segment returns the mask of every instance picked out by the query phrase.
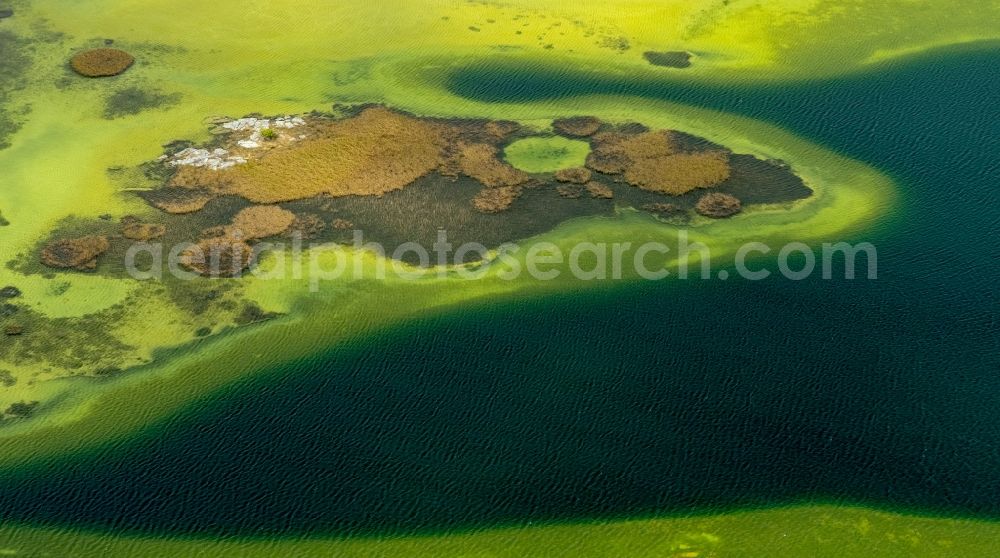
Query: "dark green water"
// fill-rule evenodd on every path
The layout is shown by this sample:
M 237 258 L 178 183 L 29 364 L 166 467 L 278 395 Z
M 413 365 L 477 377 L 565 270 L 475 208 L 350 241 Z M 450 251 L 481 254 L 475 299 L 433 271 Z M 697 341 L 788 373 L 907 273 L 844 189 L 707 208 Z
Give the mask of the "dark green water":
M 473 67 L 454 75 L 453 90 L 479 99 L 519 99 L 597 92 L 635 94 L 718 108 L 770 121 L 890 172 L 902 183 L 901 207 L 880 226 L 851 240 L 870 240 L 879 247 L 879 280 L 650 283 L 512 304 L 508 301 L 411 324 L 354 346 L 340 348 L 250 381 L 199 403 L 127 445 L 0 477 L 0 521 L 84 525 L 125 530 L 259 534 L 437 529 L 508 522 L 626 516 L 808 501 L 859 502 L 938 513 L 1000 517 L 1000 248 L 998 196 L 998 50 L 945 53 L 849 79 L 758 89 L 718 89 L 623 83 L 537 68 Z

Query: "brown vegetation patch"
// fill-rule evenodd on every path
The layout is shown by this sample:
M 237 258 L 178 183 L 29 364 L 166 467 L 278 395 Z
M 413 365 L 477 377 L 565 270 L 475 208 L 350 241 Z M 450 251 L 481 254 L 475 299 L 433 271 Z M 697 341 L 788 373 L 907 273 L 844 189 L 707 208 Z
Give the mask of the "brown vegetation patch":
M 606 185 L 595 181 L 590 181 L 585 184 L 585 188 L 592 198 L 603 199 L 612 199 L 614 196 L 612 189 Z
M 742 205 L 739 199 L 731 195 L 719 192 L 712 192 L 704 195 L 699 199 L 695 207 L 696 211 L 702 215 L 713 218 L 726 218 L 738 213 L 742 210 Z
M 317 122 L 312 136 L 285 148 L 270 150 L 258 159 L 223 170 L 212 171 L 201 168 L 185 167 L 172 178 L 170 185 L 188 188 L 204 188 L 219 195 L 234 194 L 257 203 L 274 203 L 318 196 L 379 195 L 402 188 L 439 167 L 451 130 L 446 124 L 425 120 L 395 112 L 383 107 L 372 107 L 349 119 Z
M 514 186 L 504 186 L 500 187 L 488 187 L 481 190 L 473 199 L 473 206 L 479 211 L 485 213 L 499 213 L 508 209 L 521 194 L 521 188 Z
M 718 185 L 730 177 L 730 169 L 728 155 L 720 151 L 708 151 L 696 153 L 683 153 L 660 157 L 641 158 L 635 161 L 625 170 L 624 175 L 629 184 L 648 190 L 673 195 L 681 195 L 699 188 L 705 188 Z
M 587 137 L 596 133 L 600 128 L 602 123 L 598 118 L 590 116 L 578 116 L 576 117 L 562 118 L 553 121 L 552 126 L 555 132 L 562 135 L 572 137 Z
M 623 172 L 627 167 L 629 163 L 628 159 L 621 153 L 607 150 L 601 151 L 593 151 L 589 153 L 586 159 L 586 166 L 594 171 L 606 174 L 617 174 Z
M 672 203 L 650 203 L 642 206 L 642 209 L 652 213 L 665 214 L 669 215 L 683 213 L 685 210 L 681 207 Z
M 232 223 L 227 232 L 232 236 L 249 240 L 269 237 L 283 233 L 295 222 L 296 218 L 295 214 L 278 206 L 269 205 L 265 206 L 254 206 L 243 209 L 234 217 Z
M 143 223 L 137 218 L 132 216 L 128 216 L 121 219 L 122 230 L 122 234 L 126 239 L 141 241 L 150 241 L 162 237 L 166 232 L 166 227 L 161 224 L 151 224 Z
M 592 175 L 591 171 L 585 168 L 572 168 L 568 169 L 561 169 L 554 174 L 555 179 L 560 182 L 565 182 L 577 184 L 585 184 L 591 179 Z
M 573 184 L 574 185 L 563 185 L 556 188 L 557 192 L 561 197 L 569 199 L 577 199 L 582 197 L 584 190 L 581 186 Z
M 334 218 L 331 223 L 332 228 L 336 230 L 349 230 L 354 228 L 354 223 L 349 220 L 341 218 Z
M 143 193 L 142 197 L 150 204 L 163 211 L 173 214 L 185 214 L 197 212 L 204 208 L 207 203 L 215 196 L 203 189 L 189 189 L 185 187 L 169 187 Z M 175 177 L 183 174 L 189 170 L 204 170 L 191 167 L 185 167 L 179 171 Z
M 111 247 L 107 237 L 96 235 L 76 238 L 57 240 L 46 245 L 41 254 L 41 262 L 46 266 L 63 269 L 92 270 L 96 268 L 98 257 L 103 254 Z
M 181 165 L 177 167 L 165 190 L 191 190 L 203 193 L 203 196 L 212 197 L 212 192 L 223 192 L 229 188 L 231 184 L 230 176 L 222 172 L 205 167 Z M 180 192 L 176 196 L 183 197 Z
M 484 131 L 491 137 L 500 140 L 505 138 L 521 129 L 521 125 L 519 123 L 511 121 L 488 121 L 483 127 Z
M 238 276 L 251 265 L 252 249 L 246 242 L 227 236 L 203 239 L 179 254 L 180 264 L 187 269 L 207 277 L 227 277 Z
M 529 180 L 529 175 L 523 171 L 517 169 L 500 159 L 498 148 L 492 145 L 478 143 L 476 144 L 464 144 L 459 147 L 459 168 L 462 174 L 475 179 L 484 185 L 493 188 L 517 186 L 523 184 Z
M 322 218 L 315 214 L 302 214 L 296 215 L 292 224 L 288 227 L 286 232 L 293 235 L 298 235 L 304 239 L 313 239 L 318 237 L 324 232 L 326 225 Z
M 626 134 L 619 132 L 606 132 L 594 136 L 592 149 L 587 159 L 587 167 L 598 172 L 609 174 L 623 173 L 633 164 L 639 161 L 666 157 L 675 153 L 675 145 L 670 132 L 666 131 L 648 131 L 635 134 Z
M 72 69 L 79 74 L 88 77 L 106 77 L 120 74 L 129 68 L 136 60 L 129 54 L 123 50 L 108 48 L 100 48 L 82 52 L 73 56 L 70 62 Z
M 225 236 L 228 234 L 228 226 L 224 225 L 217 225 L 202 230 L 200 234 L 200 238 L 213 238 Z

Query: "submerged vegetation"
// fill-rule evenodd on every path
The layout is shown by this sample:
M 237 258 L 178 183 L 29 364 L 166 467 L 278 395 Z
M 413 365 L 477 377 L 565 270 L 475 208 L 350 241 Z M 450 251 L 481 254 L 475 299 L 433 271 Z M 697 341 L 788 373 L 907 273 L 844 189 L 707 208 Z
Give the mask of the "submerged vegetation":
M 180 100 L 180 93 L 166 94 L 158 91 L 145 89 L 137 87 L 126 87 L 111 94 L 106 98 L 103 114 L 104 118 L 113 119 L 138 114 L 146 110 L 169 107 L 177 104 Z
M 661 66 L 675 68 L 687 68 L 691 66 L 691 53 L 684 51 L 672 51 L 664 52 L 647 51 L 643 55 L 646 60 L 651 64 L 657 66 Z
M 31 63 L 28 47 L 28 41 L 9 31 L 0 29 L 0 85 L 0 151 L 10 145 L 9 137 L 20 128 L 21 120 L 9 104 L 10 93 L 24 84 L 24 75 Z

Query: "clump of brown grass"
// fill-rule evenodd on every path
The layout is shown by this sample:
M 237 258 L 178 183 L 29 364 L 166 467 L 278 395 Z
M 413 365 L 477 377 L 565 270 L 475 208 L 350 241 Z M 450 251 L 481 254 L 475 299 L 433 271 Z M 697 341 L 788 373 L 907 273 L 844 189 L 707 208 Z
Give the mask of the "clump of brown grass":
M 607 132 L 594 135 L 592 149 L 587 159 L 587 166 L 593 170 L 608 174 L 615 174 L 622 173 L 637 161 L 665 157 L 675 152 L 675 144 L 669 131 L 648 131 L 636 134 L 624 134 L 620 132 Z
M 231 188 L 231 175 L 205 167 L 183 165 L 177 167 L 168 184 L 168 189 L 176 190 L 181 189 L 221 192 L 225 192 Z
M 144 197 L 151 205 L 165 212 L 173 214 L 185 214 L 199 211 L 204 208 L 207 203 L 213 199 L 214 195 L 194 185 L 190 190 L 188 186 L 177 187 L 171 186 L 146 193 Z M 176 174 L 181 175 L 195 168 L 191 167 L 185 167 Z
M 450 131 L 447 125 L 395 112 L 383 107 L 369 107 L 353 118 L 317 123 L 312 136 L 287 147 L 268 151 L 258 159 L 220 171 L 212 171 L 188 167 L 177 172 L 171 180 L 171 186 L 209 189 L 218 195 L 233 194 L 257 203 L 275 203 L 312 197 L 324 194 L 334 197 L 352 195 L 381 195 L 404 187 L 440 167 Z
M 585 188 L 592 198 L 603 199 L 612 199 L 615 195 L 609 186 L 595 181 L 590 181 L 585 184 Z
M 676 204 L 670 203 L 662 203 L 659 202 L 653 203 L 644 204 L 640 209 L 653 213 L 669 215 L 674 215 L 684 213 L 684 209 Z
M 96 269 L 97 263 L 97 258 L 110 248 L 110 243 L 107 237 L 95 235 L 76 238 L 62 239 L 51 242 L 43 248 L 40 259 L 43 264 L 49 267 L 64 269 L 74 269 L 83 271 Z
M 637 159 L 625 170 L 624 175 L 627 182 L 646 190 L 673 195 L 681 195 L 699 188 L 705 188 L 718 185 L 730 177 L 730 169 L 728 155 L 720 150 L 694 153 L 681 153 L 663 157 Z
M 571 184 L 569 185 L 561 185 L 556 188 L 557 192 L 561 197 L 569 199 L 579 199 L 583 194 L 584 189 L 580 185 Z
M 514 186 L 503 186 L 499 187 L 488 187 L 481 190 L 473 199 L 473 206 L 479 211 L 485 213 L 499 213 L 508 209 L 521 194 L 521 188 Z
M 699 214 L 713 218 L 724 218 L 729 217 L 738 213 L 742 210 L 742 205 L 740 200 L 732 195 L 719 192 L 711 192 L 702 196 L 696 204 L 695 209 Z
M 227 236 L 203 239 L 179 254 L 179 261 L 182 266 L 191 271 L 207 277 L 229 277 L 238 276 L 251 266 L 252 258 L 252 248 L 246 242 Z
M 555 172 L 554 176 L 557 181 L 578 184 L 584 184 L 591 180 L 592 175 L 591 171 L 585 168 L 570 168 L 568 169 L 562 169 Z
M 493 188 L 518 186 L 527 182 L 530 178 L 528 174 L 511 166 L 499 158 L 499 151 L 495 146 L 479 143 L 473 144 L 463 144 L 459 146 L 458 153 L 459 169 L 461 173 L 475 179 L 484 185 Z
M 70 63 L 73 70 L 79 74 L 88 77 L 106 77 L 121 74 L 134 63 L 134 58 L 126 52 L 118 49 L 106 48 L 100 48 L 81 52 L 71 58 Z
M 131 240 L 144 241 L 154 240 L 163 236 L 166 232 L 166 227 L 161 224 L 152 224 L 144 223 L 134 216 L 128 216 L 121 219 L 122 230 L 122 235 L 126 238 Z
M 511 121 L 488 121 L 483 127 L 483 129 L 487 135 L 498 140 L 503 139 L 521 129 L 521 125 L 519 123 Z
M 552 126 L 555 132 L 562 135 L 572 137 L 587 137 L 596 133 L 600 128 L 602 123 L 598 118 L 590 116 L 578 116 L 576 117 L 562 118 L 553 121 Z
M 311 214 L 300 214 L 296 215 L 294 222 L 288 227 L 286 232 L 290 234 L 298 234 L 304 239 L 312 239 L 321 235 L 326 228 L 326 224 L 320 216 Z
M 678 153 L 672 133 L 666 130 L 627 134 L 620 131 L 600 133 L 594 136 L 592 150 L 587 159 L 587 165 L 590 169 L 607 174 L 622 174 L 628 183 L 646 190 L 672 195 L 680 195 L 696 189 L 714 186 L 730 178 L 730 168 L 728 154 L 722 151 L 708 151 L 692 153 Z
M 263 238 L 280 234 L 287 230 L 296 220 L 295 214 L 278 206 L 267 205 L 265 206 L 254 206 L 243 209 L 236 215 L 227 231 L 229 235 L 249 240 Z
M 212 238 L 226 236 L 228 233 L 228 226 L 224 225 L 218 225 L 209 227 L 202 230 L 200 234 L 200 238 Z

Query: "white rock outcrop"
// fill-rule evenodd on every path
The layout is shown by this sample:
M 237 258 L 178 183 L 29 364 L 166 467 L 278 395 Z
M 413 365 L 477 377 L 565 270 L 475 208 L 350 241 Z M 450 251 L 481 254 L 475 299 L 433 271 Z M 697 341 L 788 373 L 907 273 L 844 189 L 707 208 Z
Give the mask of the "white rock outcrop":
M 205 149 L 187 148 L 174 155 L 167 163 L 172 166 L 184 166 L 205 167 L 211 170 L 220 170 L 232 167 L 238 164 L 243 164 L 247 162 L 245 158 L 237 155 L 232 155 L 225 149 L 217 148 L 211 151 Z
M 254 149 L 259 148 L 264 140 L 264 138 L 261 132 L 266 129 L 276 130 L 279 129 L 291 129 L 306 124 L 306 122 L 303 118 L 296 116 L 286 116 L 273 119 L 261 119 L 250 117 L 242 118 L 221 124 L 223 128 L 231 130 L 235 132 L 251 132 L 249 136 L 237 141 L 238 145 L 246 149 Z
M 220 127 L 236 132 L 250 132 L 246 136 L 235 141 L 239 147 L 250 150 L 260 148 L 265 140 L 261 132 L 266 129 L 290 129 L 307 124 L 303 118 L 296 116 L 286 116 L 273 119 L 261 119 L 249 117 L 223 122 Z M 186 166 L 203 167 L 213 170 L 221 170 L 246 163 L 247 159 L 241 156 L 232 154 L 227 149 L 217 148 L 212 150 L 193 148 L 187 148 L 168 158 L 167 164 L 173 166 Z M 305 133 L 287 138 L 291 141 L 306 138 Z

